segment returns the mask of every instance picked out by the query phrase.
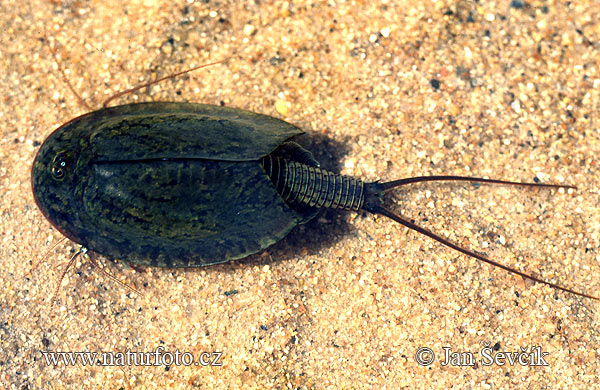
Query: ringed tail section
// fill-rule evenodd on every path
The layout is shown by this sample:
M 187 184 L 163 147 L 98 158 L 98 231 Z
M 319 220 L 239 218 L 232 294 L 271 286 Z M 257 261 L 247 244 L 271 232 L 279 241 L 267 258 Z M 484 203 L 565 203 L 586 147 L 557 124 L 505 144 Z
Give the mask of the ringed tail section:
M 274 185 L 276 190 L 286 203 L 294 203 L 311 207 L 341 209 L 358 211 L 363 207 L 365 183 L 361 180 L 333 173 L 323 169 L 272 155 L 267 155 L 261 159 L 260 163 Z
M 436 181 L 460 181 L 530 187 L 576 189 L 576 186 L 552 184 L 518 182 L 462 176 L 425 176 L 401 179 L 383 183 L 365 183 L 361 180 L 333 173 L 323 169 L 272 155 L 268 155 L 260 160 L 261 165 L 271 180 L 280 196 L 289 204 L 296 204 L 319 208 L 329 208 L 351 210 L 357 211 L 362 209 L 391 219 L 411 229 L 429 237 L 455 250 L 489 264 L 538 283 L 545 284 L 553 288 L 579 296 L 599 300 L 596 296 L 573 290 L 520 271 L 492 260 L 471 250 L 462 247 L 430 231 L 415 224 L 406 218 L 387 209 L 383 203 L 383 195 L 390 190 L 405 185 L 414 183 Z

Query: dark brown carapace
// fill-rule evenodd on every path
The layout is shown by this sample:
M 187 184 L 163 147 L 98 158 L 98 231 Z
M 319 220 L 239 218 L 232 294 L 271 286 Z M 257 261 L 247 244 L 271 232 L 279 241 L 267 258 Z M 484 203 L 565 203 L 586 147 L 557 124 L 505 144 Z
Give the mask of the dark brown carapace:
M 531 187 L 577 189 L 570 185 L 526 183 L 461 176 L 428 176 L 409 178 L 382 183 L 376 182 L 366 183 L 358 179 L 344 176 L 321 169 L 311 153 L 292 141 L 288 140 L 280 145 L 276 150 L 263 157 L 257 162 L 264 170 L 282 200 L 291 208 L 308 208 L 316 212 L 307 214 L 312 218 L 320 208 L 331 208 L 357 211 L 363 210 L 389 218 L 409 228 L 427 236 L 457 251 L 535 282 L 545 284 L 559 290 L 597 300 L 597 297 L 550 282 L 499 263 L 456 244 L 416 224 L 402 216 L 389 210 L 384 204 L 382 195 L 395 188 L 409 184 L 433 181 L 457 181 Z M 115 98 L 151 85 L 213 64 L 200 66 L 159 79 L 117 94 L 105 101 L 103 106 L 107 107 L 109 102 Z M 57 60 L 57 63 L 65 81 L 76 95 L 77 94 L 70 84 Z M 282 125 L 292 126 L 282 121 Z

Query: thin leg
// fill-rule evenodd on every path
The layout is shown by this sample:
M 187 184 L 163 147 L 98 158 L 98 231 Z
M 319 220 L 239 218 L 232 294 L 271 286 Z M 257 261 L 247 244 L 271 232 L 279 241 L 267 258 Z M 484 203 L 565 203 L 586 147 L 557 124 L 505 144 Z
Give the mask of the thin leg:
M 107 271 L 102 268 L 98 263 L 95 257 L 95 254 L 91 253 L 88 257 L 91 264 L 98 270 L 107 277 L 113 281 L 124 287 L 129 290 L 141 296 L 143 296 L 144 295 L 133 287 L 126 284 L 118 279 Z
M 42 255 L 42 259 L 46 258 L 47 255 L 52 251 L 60 244 L 64 242 L 67 238 L 66 236 L 57 241 L 55 244 Z M 32 260 L 32 267 L 28 273 L 27 272 L 27 276 L 32 274 L 38 266 L 39 262 L 34 262 L 34 260 Z
M 85 251 L 85 248 L 81 247 L 80 248 L 71 258 L 70 258 L 68 263 L 65 268 L 62 272 L 60 277 L 59 282 L 51 299 L 51 306 L 53 306 L 63 280 L 66 275 L 67 272 L 74 262 L 77 257 Z

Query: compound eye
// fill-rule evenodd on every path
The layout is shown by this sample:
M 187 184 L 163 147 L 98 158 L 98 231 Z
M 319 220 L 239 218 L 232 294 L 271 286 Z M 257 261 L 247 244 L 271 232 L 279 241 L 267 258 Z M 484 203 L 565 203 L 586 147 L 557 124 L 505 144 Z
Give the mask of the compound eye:
M 52 174 L 55 179 L 60 179 L 64 177 L 64 170 L 61 168 L 52 166 Z
M 66 152 L 59 152 L 55 157 L 53 161 L 52 168 L 52 176 L 56 179 L 62 179 L 65 175 L 65 170 L 67 166 L 67 156 Z

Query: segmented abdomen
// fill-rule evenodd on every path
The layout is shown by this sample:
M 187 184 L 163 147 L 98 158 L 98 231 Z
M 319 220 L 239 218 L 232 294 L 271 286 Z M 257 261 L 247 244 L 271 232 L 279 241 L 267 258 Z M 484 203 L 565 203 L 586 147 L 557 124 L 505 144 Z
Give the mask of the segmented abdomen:
M 275 186 L 277 191 L 286 202 L 294 202 L 319 208 L 324 207 L 359 211 L 364 201 L 364 183 L 359 180 L 337 174 L 312 166 L 281 158 L 268 155 L 260 160 L 263 168 Z

